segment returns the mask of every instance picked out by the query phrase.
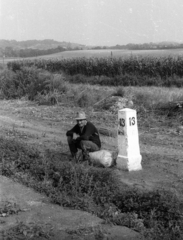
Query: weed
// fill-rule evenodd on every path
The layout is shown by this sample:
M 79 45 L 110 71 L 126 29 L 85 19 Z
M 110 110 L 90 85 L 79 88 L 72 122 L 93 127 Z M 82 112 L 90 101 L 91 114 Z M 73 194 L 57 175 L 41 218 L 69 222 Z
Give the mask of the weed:
M 23 211 L 20 208 L 20 206 L 14 202 L 4 201 L 6 202 L 1 202 L 0 205 L 0 217 L 6 217 L 10 215 L 17 214 L 17 213 Z
M 107 235 L 107 231 L 102 228 L 102 226 L 99 226 L 95 227 L 90 227 L 84 228 L 80 228 L 76 230 L 66 230 L 67 233 L 73 236 L 72 237 L 72 238 L 80 236 L 82 238 L 84 236 L 85 236 L 87 240 L 89 236 L 93 236 L 93 239 L 98 240 L 106 240 L 108 239 Z
M 129 227 L 148 235 L 160 237 L 162 233 L 167 236 L 176 236 L 171 239 L 178 239 L 182 231 L 181 225 L 182 223 L 182 216 L 179 210 L 180 203 L 177 198 L 168 192 L 162 191 L 148 191 L 144 192 L 134 188 L 130 188 L 125 185 L 123 187 L 119 186 L 119 181 L 113 169 L 105 169 L 62 161 L 59 156 L 54 153 L 48 152 L 44 154 L 39 153 L 36 148 L 31 148 L 22 143 L 17 141 L 0 138 L 0 150 L 3 157 L 3 174 L 17 179 L 27 185 L 49 196 L 52 202 L 63 206 L 87 211 L 92 213 L 103 219 L 107 222 L 117 225 L 121 225 Z
M 41 225 L 33 223 L 26 224 L 22 222 L 19 222 L 16 226 L 12 227 L 11 228 L 7 230 L 4 230 L 1 232 L 2 236 L 2 240 L 7 240 L 16 239 L 14 240 L 23 239 L 40 239 L 38 238 L 45 239 L 51 239 L 51 238 L 53 235 L 52 227 L 51 226 L 47 224 L 45 225 Z

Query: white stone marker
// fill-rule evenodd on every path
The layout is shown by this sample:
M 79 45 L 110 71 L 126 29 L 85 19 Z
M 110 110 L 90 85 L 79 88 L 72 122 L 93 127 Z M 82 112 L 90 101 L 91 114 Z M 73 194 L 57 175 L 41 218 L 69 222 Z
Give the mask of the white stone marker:
M 118 111 L 118 151 L 117 164 L 117 168 L 124 170 L 132 171 L 141 170 L 142 168 L 141 163 L 142 157 L 140 154 L 139 140 L 137 123 L 136 110 L 125 108 L 123 109 Z

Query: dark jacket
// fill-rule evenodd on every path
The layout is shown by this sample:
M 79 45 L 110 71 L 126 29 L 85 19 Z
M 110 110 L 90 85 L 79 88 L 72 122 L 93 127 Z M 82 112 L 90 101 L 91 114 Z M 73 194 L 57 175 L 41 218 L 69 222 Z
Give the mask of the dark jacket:
M 81 130 L 78 124 L 77 124 L 70 130 L 66 132 L 66 136 L 72 136 L 72 138 L 74 133 L 79 135 L 81 137 L 79 137 L 75 140 L 79 141 L 84 140 L 88 140 L 94 142 L 100 149 L 101 147 L 101 142 L 99 136 L 98 130 L 96 128 L 91 122 L 87 122 L 87 123 L 84 127 L 81 133 Z

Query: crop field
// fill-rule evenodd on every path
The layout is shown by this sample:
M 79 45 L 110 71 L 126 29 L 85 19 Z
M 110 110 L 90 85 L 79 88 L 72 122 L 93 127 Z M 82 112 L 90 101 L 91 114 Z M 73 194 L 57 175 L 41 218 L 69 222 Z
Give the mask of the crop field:
M 54 58 L 46 59 L 28 59 L 16 61 L 11 61 L 7 63 L 8 70 L 15 72 L 25 67 L 31 67 L 41 69 L 48 71 L 52 73 L 62 73 L 66 75 L 66 79 L 71 82 L 78 83 L 85 83 L 105 85 L 114 86 L 161 86 L 172 87 L 170 86 L 183 87 L 183 55 L 175 55 L 161 56 L 153 55 L 151 56 L 147 55 L 141 56 L 136 55 L 136 56 L 131 55 L 128 57 L 123 58 L 105 57 L 84 57 L 61 59 Z
M 108 49 L 104 50 L 83 50 L 67 51 L 49 55 L 35 57 L 25 58 L 28 59 L 59 59 L 80 58 L 84 57 L 89 58 L 94 57 L 98 58 L 102 57 L 106 58 L 111 57 L 111 53 L 112 53 L 112 57 L 117 58 L 127 58 L 133 56 L 141 56 L 158 57 L 177 56 L 182 56 L 183 54 L 183 49 L 175 49 L 159 50 L 153 49 L 155 50 L 117 50 L 111 49 L 113 50 Z M 14 60 L 22 60 L 19 58 L 15 59 L 11 58 L 5 58 L 4 61 L 1 57 L 0 59 L 0 63 L 5 63 Z

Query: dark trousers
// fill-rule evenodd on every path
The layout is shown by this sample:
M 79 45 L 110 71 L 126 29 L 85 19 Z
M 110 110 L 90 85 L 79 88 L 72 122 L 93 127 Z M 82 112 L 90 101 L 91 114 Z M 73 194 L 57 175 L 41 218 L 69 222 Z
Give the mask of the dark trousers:
M 77 152 L 79 148 L 80 149 L 84 152 L 86 151 L 91 152 L 97 151 L 101 149 L 96 145 L 96 144 L 91 141 L 87 140 L 82 140 L 79 142 L 74 139 L 71 137 L 67 137 L 67 139 L 70 151 L 73 157 Z

